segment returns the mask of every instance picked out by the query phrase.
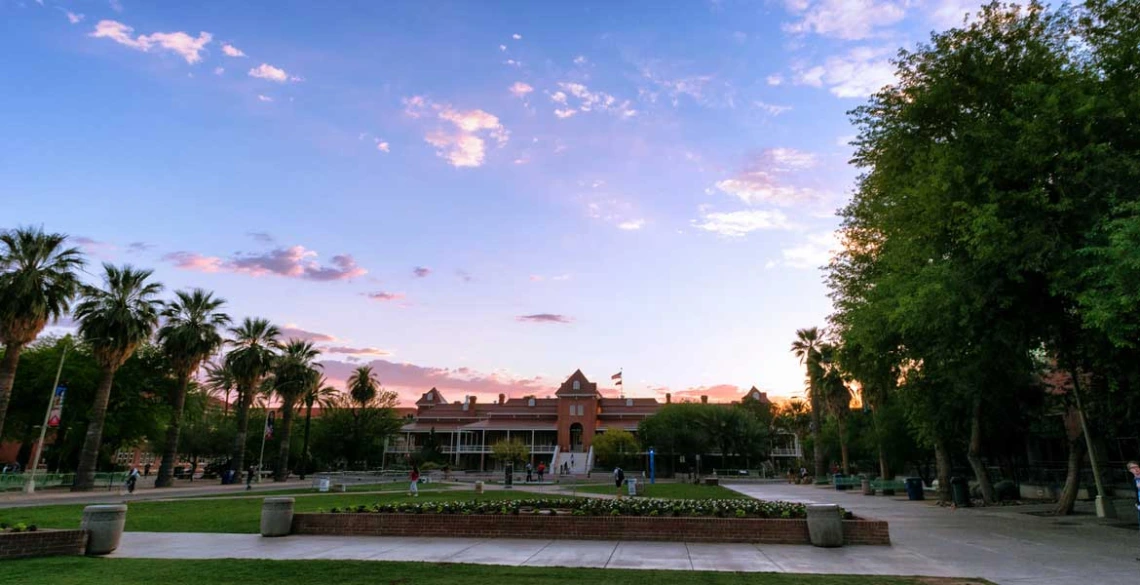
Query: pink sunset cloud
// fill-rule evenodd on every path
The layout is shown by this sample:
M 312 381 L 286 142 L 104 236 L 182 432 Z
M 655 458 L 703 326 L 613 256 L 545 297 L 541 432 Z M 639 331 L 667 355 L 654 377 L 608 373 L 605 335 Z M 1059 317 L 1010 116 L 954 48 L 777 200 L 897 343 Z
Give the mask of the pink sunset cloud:
M 370 293 L 366 293 L 366 295 L 369 299 L 377 301 L 390 301 L 401 300 L 406 296 L 402 293 L 399 293 L 380 291 Z
M 497 372 L 489 373 L 479 372 L 466 367 L 454 368 L 427 367 L 406 363 L 398 363 L 383 359 L 375 359 L 368 362 L 385 388 L 397 392 L 402 405 L 411 405 L 425 392 L 434 386 L 450 401 L 460 400 L 467 395 L 477 396 L 480 401 L 493 401 L 502 393 L 512 398 L 527 395 L 547 396 L 553 395 L 558 383 L 541 377 L 527 377 Z M 325 360 L 321 362 L 325 376 L 336 386 L 343 389 L 344 382 L 362 362 L 354 361 Z
M 525 315 L 517 317 L 516 320 L 521 322 L 544 323 L 552 323 L 567 324 L 573 321 L 570 317 L 561 314 L 541 313 L 539 314 Z
M 295 339 L 303 341 L 320 342 L 334 342 L 339 340 L 336 337 L 331 335 L 304 330 L 292 324 L 288 324 L 280 328 L 281 334 L 281 338 L 286 340 Z
M 185 270 L 189 270 L 212 273 L 217 272 L 223 269 L 223 261 L 221 258 L 201 255 L 196 253 L 184 251 L 178 251 L 166 254 L 162 256 L 162 260 L 169 262 L 177 268 Z
M 259 254 L 239 253 L 228 259 L 198 254 L 193 252 L 179 251 L 166 254 L 162 258 L 180 269 L 213 272 L 225 271 L 256 276 L 272 275 L 314 281 L 332 281 L 353 279 L 367 274 L 367 270 L 359 267 L 352 256 L 345 254 L 333 256 L 330 264 L 323 265 L 316 261 L 317 253 L 299 245 L 286 248 L 278 248 Z

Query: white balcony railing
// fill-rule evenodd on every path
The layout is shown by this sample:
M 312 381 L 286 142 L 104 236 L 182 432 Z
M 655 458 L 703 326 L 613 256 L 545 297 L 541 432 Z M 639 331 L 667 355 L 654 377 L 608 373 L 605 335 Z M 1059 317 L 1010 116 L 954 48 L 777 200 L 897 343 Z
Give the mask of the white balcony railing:
M 797 447 L 780 447 L 771 449 L 771 457 L 793 457 L 797 458 L 802 456 L 802 450 Z

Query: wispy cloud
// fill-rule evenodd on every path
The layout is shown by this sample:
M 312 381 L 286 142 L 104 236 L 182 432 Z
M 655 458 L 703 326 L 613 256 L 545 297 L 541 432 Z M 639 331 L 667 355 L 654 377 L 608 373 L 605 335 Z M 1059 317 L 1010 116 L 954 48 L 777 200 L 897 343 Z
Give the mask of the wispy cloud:
M 257 277 L 269 275 L 315 281 L 328 281 L 347 280 L 363 276 L 368 271 L 358 266 L 352 255 L 337 255 L 332 257 L 329 264 L 323 265 L 316 261 L 317 253 L 298 245 L 286 248 L 277 248 L 260 254 L 240 253 L 226 259 L 184 251 L 172 252 L 162 258 L 180 269 L 214 272 L 224 271 L 250 275 Z
M 810 235 L 802 242 L 794 246 L 783 249 L 782 253 L 784 264 L 792 268 L 807 269 L 814 269 L 827 265 L 830 261 L 841 248 L 841 244 L 836 232 L 827 232 Z
M 270 234 L 266 232 L 247 232 L 247 235 L 257 242 L 264 244 L 271 245 L 275 243 L 275 238 Z
M 124 11 L 124 8 L 120 0 L 109 0 L 108 4 L 111 9 L 116 12 L 120 13 Z
M 282 338 L 287 340 L 292 339 L 317 343 L 327 343 L 339 341 L 337 337 L 329 334 L 314 332 L 302 329 L 296 324 L 289 323 L 280 328 Z
M 377 150 L 386 153 L 390 153 L 390 146 L 389 142 L 379 139 L 375 140 Z
M 262 94 L 258 94 L 257 99 L 262 102 L 273 102 L 274 98 Z
M 516 40 L 520 40 L 523 38 L 521 34 L 516 33 L 512 35 L 512 39 Z
M 624 221 L 617 225 L 618 228 L 623 230 L 632 231 L 640 230 L 645 224 L 645 220 L 641 219 L 634 219 L 630 220 Z
M 612 95 L 601 91 L 592 91 L 585 84 L 570 82 L 558 82 L 559 91 L 548 93 L 552 102 L 566 107 L 560 107 L 555 110 L 556 116 L 560 118 L 568 118 L 576 112 L 585 112 L 598 111 L 612 113 L 622 118 L 629 118 L 637 115 L 638 111 L 632 108 L 630 100 L 619 100 Z
M 422 278 L 426 277 L 432 273 L 432 271 L 429 267 L 417 266 L 412 270 L 413 276 L 418 278 Z
M 487 147 L 485 137 L 493 138 L 500 147 L 507 143 L 510 133 L 501 123 L 498 117 L 481 109 L 459 110 L 448 105 L 431 103 L 420 96 L 404 99 L 405 113 L 414 118 L 419 118 L 429 110 L 436 112 L 437 118 L 451 124 L 451 128 L 436 128 L 425 135 L 425 141 L 435 147 L 438 156 L 446 160 L 454 167 L 478 167 L 484 165 Z
M 767 230 L 786 230 L 795 228 L 785 214 L 778 210 L 742 210 L 731 212 L 712 212 L 704 214 L 702 219 L 693 221 L 694 227 L 728 237 L 742 237 L 754 231 Z
M 402 300 L 406 296 L 402 293 L 398 293 L 381 291 L 375 291 L 377 292 L 365 293 L 367 297 L 371 300 L 387 302 L 390 301 Z
M 226 43 L 222 45 L 222 51 L 225 56 L 237 58 L 240 57 L 245 57 L 246 55 L 244 52 L 231 44 Z
M 797 84 L 815 87 L 827 87 L 832 94 L 841 98 L 861 98 L 871 95 L 883 87 L 896 82 L 895 68 L 889 61 L 890 50 L 884 49 L 876 49 L 868 47 L 860 47 L 851 50 L 843 55 L 829 57 L 822 64 L 797 68 L 794 73 L 794 80 Z
M 791 172 L 806 170 L 816 165 L 816 158 L 813 154 L 789 148 L 774 148 L 765 150 L 751 161 L 744 170 L 732 177 L 716 182 L 716 188 L 739 199 L 747 204 L 772 203 L 779 205 L 792 205 L 817 200 L 820 196 L 815 190 L 788 184 L 785 175 Z
M 392 352 L 378 348 L 372 347 L 331 346 L 328 346 L 320 348 L 326 353 L 359 356 L 391 356 Z
M 521 322 L 542 323 L 548 323 L 567 324 L 572 322 L 571 318 L 567 316 L 559 314 L 543 313 L 537 314 L 518 316 L 516 319 Z
M 757 108 L 772 116 L 777 116 L 792 110 L 793 106 L 787 106 L 771 104 L 761 101 L 754 101 L 753 105 Z
M 875 36 L 880 29 L 894 25 L 906 17 L 908 7 L 915 3 L 910 0 L 785 0 L 785 6 L 790 13 L 800 18 L 794 22 L 785 24 L 784 29 L 788 32 L 800 34 L 813 33 L 823 36 L 847 40 L 860 40 Z
M 524 82 L 518 81 L 510 86 L 509 90 L 512 95 L 519 98 L 524 98 L 530 93 L 534 91 L 534 87 Z
M 200 32 L 198 36 L 194 37 L 184 32 L 158 32 L 148 35 L 132 36 L 134 29 L 127 25 L 117 21 L 109 20 L 101 20 L 89 36 L 96 38 L 105 38 L 139 51 L 148 52 L 154 49 L 158 49 L 173 52 L 183 57 L 188 64 L 194 64 L 201 61 L 201 52 L 212 39 L 212 35 L 207 32 Z
M 79 14 L 63 8 L 58 8 L 63 12 L 70 23 L 71 24 L 77 24 L 81 22 L 85 19 L 85 14 Z
M 132 242 L 127 245 L 126 251 L 129 253 L 140 253 L 154 248 L 156 246 L 150 243 L 138 241 L 136 242 Z

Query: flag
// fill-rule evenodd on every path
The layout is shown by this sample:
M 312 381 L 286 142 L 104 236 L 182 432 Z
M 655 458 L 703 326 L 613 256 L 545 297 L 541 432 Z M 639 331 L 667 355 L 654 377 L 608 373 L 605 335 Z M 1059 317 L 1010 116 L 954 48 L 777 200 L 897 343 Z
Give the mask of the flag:
M 611 380 L 616 380 L 615 385 L 622 385 L 622 373 L 620 370 L 619 372 L 611 376 Z
M 272 439 L 274 430 L 274 417 L 275 413 L 272 411 L 270 411 L 266 420 L 264 433 L 266 439 Z
M 50 413 L 48 420 L 48 427 L 55 428 L 59 427 L 62 414 L 62 408 L 66 389 L 64 385 L 59 385 L 56 389 L 53 395 Z

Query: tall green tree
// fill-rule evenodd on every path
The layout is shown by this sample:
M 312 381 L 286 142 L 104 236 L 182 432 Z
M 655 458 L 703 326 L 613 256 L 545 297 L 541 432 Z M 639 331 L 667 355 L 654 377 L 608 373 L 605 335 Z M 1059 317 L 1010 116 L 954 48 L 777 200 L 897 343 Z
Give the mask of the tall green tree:
M 230 395 L 236 388 L 236 381 L 231 370 L 223 363 L 207 363 L 205 367 L 206 371 L 205 384 L 205 388 L 209 395 L 220 399 L 223 403 L 222 416 L 228 415 L 230 404 Z
M 842 472 L 846 475 L 850 473 L 847 428 L 847 422 L 852 396 L 845 377 L 837 361 L 838 348 L 831 344 L 825 344 L 820 348 L 822 373 L 818 382 L 818 389 L 821 402 L 836 424 L 840 446 Z
M 263 318 L 247 318 L 238 326 L 230 329 L 232 350 L 225 357 L 225 366 L 234 377 L 238 393 L 237 430 L 229 469 L 240 474 L 244 466 L 250 408 L 266 375 L 272 371 L 280 344 L 279 340 L 280 332 L 279 328 Z
M 293 417 L 298 400 L 310 392 L 321 381 L 320 364 L 315 362 L 320 353 L 311 342 L 293 339 L 284 346 L 274 368 L 274 391 L 280 400 L 281 423 L 279 427 L 279 448 L 278 461 L 274 474 L 274 480 L 279 482 L 287 480 L 289 469 L 290 442 Z
M 90 412 L 84 444 L 81 452 L 72 491 L 90 491 L 93 487 L 107 408 L 116 371 L 130 358 L 138 346 L 149 339 L 158 323 L 161 303 L 156 297 L 162 290 L 162 284 L 150 280 L 153 271 L 104 264 L 104 287 L 82 286 L 82 300 L 75 307 L 75 316 L 79 323 L 78 331 L 84 342 L 90 345 L 93 355 L 101 370 L 101 377 Z
M 178 453 L 179 436 L 186 396 L 192 374 L 207 358 L 219 350 L 224 341 L 220 330 L 230 323 L 230 317 L 220 310 L 226 301 L 201 288 L 188 291 L 176 291 L 174 300 L 165 304 L 161 314 L 165 321 L 157 334 L 157 340 L 173 367 L 177 381 L 177 387 L 170 399 L 172 409 L 161 461 L 154 487 L 168 487 L 172 484 L 175 459 Z
M 303 480 L 305 474 L 310 471 L 312 456 L 310 450 L 310 439 L 312 415 L 314 407 L 325 409 L 330 408 L 339 394 L 336 388 L 327 383 L 327 379 L 321 376 L 316 383 L 307 387 L 301 399 L 305 407 L 305 419 L 302 449 L 302 462 L 300 474 Z
M 16 371 L 22 350 L 37 337 L 49 321 L 58 319 L 66 314 L 80 284 L 75 273 L 84 265 L 83 256 L 77 248 L 65 246 L 67 236 L 55 233 L 49 234 L 38 228 L 19 228 L 0 233 L 0 341 L 4 346 L 4 353 L 0 363 L 0 439 L 4 436 L 4 426 Z
M 815 327 L 797 330 L 796 339 L 791 346 L 791 350 L 794 354 L 806 368 L 806 379 L 811 421 L 811 433 L 813 440 L 813 453 L 814 475 L 817 479 L 826 477 L 827 472 L 824 445 L 821 439 L 822 425 L 823 402 L 820 395 L 819 385 L 822 372 L 819 349 L 822 342 L 819 329 Z
M 356 368 L 351 376 L 347 380 L 346 385 L 350 395 L 355 402 L 359 405 L 365 405 L 372 401 L 377 395 L 380 382 L 377 376 L 375 375 L 371 366 L 361 366 Z

